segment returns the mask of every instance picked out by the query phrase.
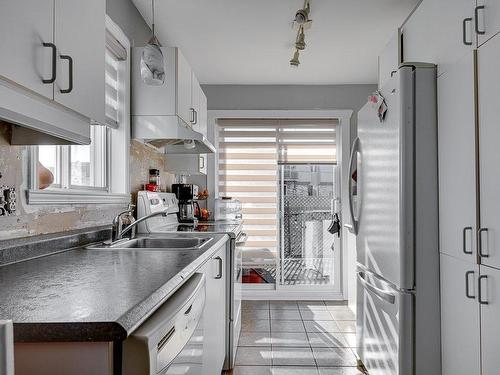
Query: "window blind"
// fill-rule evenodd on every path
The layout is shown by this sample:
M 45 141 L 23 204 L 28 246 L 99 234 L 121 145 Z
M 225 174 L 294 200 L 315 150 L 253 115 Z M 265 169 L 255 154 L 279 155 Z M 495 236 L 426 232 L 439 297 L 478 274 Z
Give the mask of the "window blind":
M 120 123 L 119 114 L 119 110 L 121 103 L 120 96 L 120 92 L 123 92 L 123 88 L 120 85 L 120 80 L 119 78 L 121 62 L 126 61 L 127 57 L 127 51 L 113 36 L 108 30 L 106 33 L 105 70 L 106 68 L 105 79 L 105 104 L 106 126 L 117 129 Z
M 249 236 L 245 248 L 267 248 L 276 252 L 278 229 L 278 195 L 279 191 L 277 175 L 279 163 L 336 163 L 335 130 L 338 121 L 334 119 L 279 119 L 218 119 L 218 159 L 219 179 L 218 183 L 219 197 L 233 197 L 241 201 L 243 206 L 243 229 Z

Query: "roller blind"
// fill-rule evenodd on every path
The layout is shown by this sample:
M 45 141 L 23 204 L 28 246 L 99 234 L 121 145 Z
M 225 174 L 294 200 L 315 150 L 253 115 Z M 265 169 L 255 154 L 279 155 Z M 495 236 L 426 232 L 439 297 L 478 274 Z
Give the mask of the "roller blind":
M 279 163 L 336 163 L 335 130 L 338 121 L 334 119 L 288 119 L 284 120 L 264 119 L 218 119 L 219 180 L 218 185 L 220 197 L 228 196 L 241 200 L 243 207 L 243 229 L 249 236 L 246 247 L 251 248 L 267 248 L 276 252 L 278 229 L 278 195 L 279 191 L 277 175 Z
M 105 68 L 106 71 L 105 76 L 105 104 L 106 126 L 117 129 L 120 121 L 119 114 L 121 105 L 123 105 L 120 97 L 120 93 L 124 89 L 120 86 L 123 80 L 120 80 L 120 68 L 121 62 L 126 61 L 127 57 L 127 50 L 115 38 L 107 29 L 106 34 Z

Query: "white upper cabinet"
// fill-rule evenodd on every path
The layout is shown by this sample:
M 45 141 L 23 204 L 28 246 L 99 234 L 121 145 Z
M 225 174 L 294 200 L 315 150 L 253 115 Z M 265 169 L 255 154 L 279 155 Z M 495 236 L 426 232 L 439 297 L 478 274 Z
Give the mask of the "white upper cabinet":
M 479 329 L 480 323 L 477 299 L 477 282 L 479 267 L 475 265 L 441 253 L 440 259 L 441 296 L 442 358 L 442 375 L 480 375 L 480 334 Z
M 4 84 L 0 86 L 0 119 L 23 126 L 24 133 L 18 137 L 13 135 L 13 144 L 75 143 L 86 144 L 90 142 L 90 119 L 104 124 L 105 114 L 105 0 L 88 0 L 84 1 L 70 0 L 0 0 L 0 46 L 2 53 L 0 60 L 0 79 Z M 26 127 L 31 132 L 28 137 Z
M 478 234 L 478 250 L 481 256 L 481 263 L 493 267 L 500 268 L 500 197 L 499 193 L 500 179 L 500 153 L 499 149 L 500 129 L 499 123 L 500 115 L 500 107 L 498 103 L 498 94 L 500 90 L 500 72 L 499 68 L 500 54 L 500 36 L 496 36 L 481 47 L 478 53 L 478 70 L 479 134 L 480 186 L 480 223 L 481 227 Z
M 132 52 L 132 116 L 178 116 L 174 119 L 181 119 L 183 123 L 206 136 L 207 122 L 207 99 L 201 88 L 198 80 L 193 73 L 189 64 L 179 49 L 175 47 L 161 47 L 165 60 L 166 76 L 164 85 L 158 86 L 149 86 L 142 82 L 140 71 L 140 63 L 143 47 L 135 47 Z M 133 131 L 135 137 L 141 137 L 142 131 L 136 124 Z M 151 135 L 146 138 L 154 137 Z
M 54 100 L 63 105 L 91 119 L 104 124 L 105 118 L 105 0 L 55 0 L 55 44 L 57 48 L 57 76 L 54 89 Z
M 2 54 L 0 61 L 0 75 L 50 99 L 53 99 L 53 84 L 55 75 L 52 71 L 52 67 L 56 65 L 56 51 L 53 36 L 53 0 L 0 0 L 0 47 Z
M 440 252 L 448 254 L 470 262 L 476 262 L 475 229 L 476 217 L 475 148 L 474 83 L 473 66 L 473 54 L 471 50 L 438 78 L 438 143 L 439 183 L 439 206 Z
M 194 115 L 192 103 L 192 71 L 189 64 L 179 49 L 176 49 L 177 55 L 177 65 L 176 63 L 177 71 L 177 113 L 179 117 L 189 124 L 194 123 Z
M 496 34 L 500 32 L 500 2 L 497 0 L 477 0 L 477 6 L 475 12 L 475 17 L 477 20 L 477 40 L 479 47 Z
M 207 99 L 196 76 L 195 76 L 193 72 L 192 79 L 192 87 L 191 85 L 192 99 L 193 119 L 192 123 L 193 129 L 201 133 L 206 136 L 207 134 Z
M 409 62 L 416 61 L 434 63 L 438 65 L 438 75 L 446 71 L 448 67 L 473 48 L 475 44 L 474 23 L 474 7 L 473 0 L 426 0 L 421 2 L 419 6 L 403 27 L 403 60 Z

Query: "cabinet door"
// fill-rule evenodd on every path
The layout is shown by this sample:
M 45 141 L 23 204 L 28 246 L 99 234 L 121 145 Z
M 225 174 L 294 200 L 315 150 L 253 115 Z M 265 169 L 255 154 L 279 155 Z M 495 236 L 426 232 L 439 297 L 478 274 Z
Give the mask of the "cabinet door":
M 9 79 L 50 99 L 53 99 L 53 83 L 43 83 L 43 80 L 51 81 L 53 60 L 51 46 L 44 47 L 42 43 L 53 43 L 53 0 L 0 0 L 0 49 L 3 55 L 0 59 L 0 75 Z
M 199 87 L 199 101 L 198 124 L 198 131 L 202 133 L 206 138 L 207 136 L 208 123 L 207 102 L 207 98 L 200 86 Z
M 438 152 L 439 174 L 439 214 L 440 236 L 440 252 L 445 253 L 472 262 L 476 262 L 475 235 L 476 210 L 475 153 L 474 81 L 473 54 L 471 52 L 449 67 L 449 70 L 438 78 Z
M 206 303 L 204 319 L 204 363 L 208 371 L 203 373 L 210 374 L 220 374 L 222 369 L 225 356 L 226 332 L 226 312 L 225 308 L 226 304 L 225 298 L 226 284 L 226 275 L 225 268 L 226 264 L 225 245 L 205 264 L 204 269 L 206 277 Z
M 480 187 L 480 200 L 481 204 L 480 215 L 481 231 L 478 236 L 478 250 L 482 256 L 481 263 L 493 267 L 500 268 L 500 197 L 499 193 L 500 179 L 500 154 L 499 150 L 500 128 L 499 124 L 500 114 L 500 107 L 498 103 L 498 94 L 500 90 L 500 71 L 497 66 L 500 59 L 500 35 L 490 40 L 479 49 L 478 55 L 479 117 L 479 133 Z
M 104 123 L 105 117 L 105 0 L 55 0 L 55 39 L 58 50 L 57 78 L 54 90 L 54 99 L 63 105 L 93 120 Z
M 191 87 L 191 107 L 194 113 L 191 123 L 193 130 L 199 131 L 199 118 L 198 120 L 200 109 L 200 93 L 201 89 L 197 78 L 193 72 L 192 76 Z
M 500 326 L 499 322 L 500 312 L 500 270 L 487 267 L 481 266 L 481 277 L 479 281 L 481 292 L 481 349 L 482 375 L 498 375 L 500 366 L 499 346 L 500 340 Z
M 177 47 L 176 51 L 177 57 L 177 61 L 176 65 L 177 69 L 177 96 L 176 94 L 177 102 L 177 112 L 178 116 L 188 124 L 191 124 L 192 118 L 192 107 L 191 102 L 192 98 L 191 94 L 192 84 L 192 73 L 190 65 Z
M 403 36 L 404 42 L 403 47 L 404 61 L 423 61 L 438 64 L 438 74 L 442 74 L 452 64 L 471 49 L 475 43 L 473 28 L 474 0 L 427 0 L 421 2 L 418 8 L 403 27 Z M 464 21 L 465 19 L 465 40 L 469 45 L 464 44 Z
M 441 279 L 441 302 L 442 356 L 442 375 L 480 375 L 480 359 L 479 306 L 477 302 L 477 288 L 475 287 L 479 271 L 477 266 L 442 253 L 440 257 Z
M 477 0 L 477 4 L 480 8 L 476 9 L 478 22 L 478 32 L 479 32 L 477 37 L 478 41 L 478 46 L 480 46 L 496 34 L 500 32 L 500 2 L 497 0 Z

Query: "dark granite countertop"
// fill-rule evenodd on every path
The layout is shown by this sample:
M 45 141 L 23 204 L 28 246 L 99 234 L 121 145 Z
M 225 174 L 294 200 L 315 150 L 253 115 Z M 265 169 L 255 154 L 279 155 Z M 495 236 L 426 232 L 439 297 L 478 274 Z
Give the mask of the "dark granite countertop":
M 214 239 L 207 246 L 197 250 L 152 250 L 136 249 L 118 250 L 110 249 L 100 250 L 74 249 L 16 263 L 0 266 L 0 319 L 11 319 L 14 323 L 14 334 L 16 342 L 73 341 L 112 341 L 123 340 L 162 304 L 191 275 L 217 250 L 229 239 L 225 234 L 210 234 Z

